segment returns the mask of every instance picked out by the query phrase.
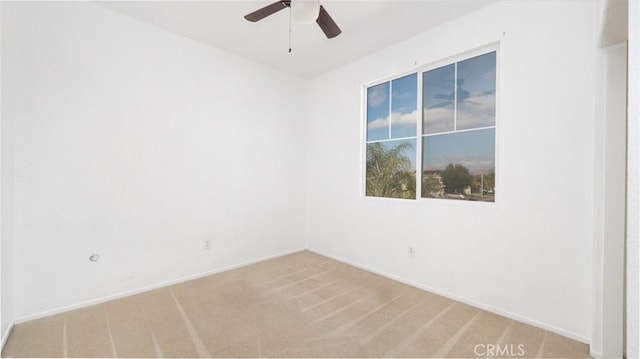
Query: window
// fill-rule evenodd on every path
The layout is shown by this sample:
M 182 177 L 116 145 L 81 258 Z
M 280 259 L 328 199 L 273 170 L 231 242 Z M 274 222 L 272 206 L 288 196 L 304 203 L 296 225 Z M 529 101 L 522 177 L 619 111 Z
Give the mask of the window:
M 412 74 L 407 76 L 377 85 L 367 89 L 367 134 L 366 157 L 366 196 L 416 199 L 416 181 L 417 121 L 418 117 L 417 108 L 417 74 Z
M 410 199 L 431 198 L 495 202 L 495 140 L 496 118 L 496 50 L 439 67 L 433 68 L 369 87 L 366 92 L 366 196 Z M 419 102 L 422 108 L 418 114 Z

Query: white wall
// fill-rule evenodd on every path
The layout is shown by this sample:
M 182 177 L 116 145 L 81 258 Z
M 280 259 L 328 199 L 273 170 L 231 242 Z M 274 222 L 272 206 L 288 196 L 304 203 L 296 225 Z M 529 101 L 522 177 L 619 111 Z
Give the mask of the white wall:
M 626 284 L 626 358 L 640 358 L 640 352 L 640 263 L 640 0 L 629 0 L 628 59 L 628 96 L 627 100 L 628 108 L 627 176 L 627 203 Z
M 71 306 L 303 248 L 301 236 L 301 184 L 304 83 L 284 74 L 150 26 L 89 3 L 80 2 L 56 3 L 3 3 L 2 27 L 5 37 L 2 45 L 3 117 L 15 120 L 15 317 L 20 321 Z M 94 251 L 103 257 L 95 264 L 87 259 Z M 212 240 L 213 250 L 202 250 L 206 239 Z
M 0 205 L 0 301 L 0 316 L 2 345 L 4 345 L 13 323 L 13 210 L 13 123 L 11 118 L 4 116 L 5 106 L 3 106 L 2 85 L 0 82 Z M 0 25 L 0 44 L 3 42 L 2 29 Z M 0 67 L 2 67 L 2 50 L 0 45 Z M 2 4 L 0 4 L 0 20 L 2 15 Z M 3 73 L 0 77 L 4 77 Z
M 2 3 L 2 331 L 14 316 L 21 320 L 71 306 L 301 248 L 306 238 L 310 248 L 585 341 L 590 336 L 593 215 L 594 94 L 596 5 L 592 2 L 551 2 L 509 1 L 486 8 L 311 81 L 305 94 L 304 83 L 269 69 L 85 3 Z M 500 101 L 498 131 L 498 203 L 493 207 L 446 202 L 413 202 L 362 198 L 361 85 L 496 41 L 500 42 Z M 213 239 L 213 251 L 202 251 L 204 239 Z M 93 265 L 86 258 L 95 251 L 103 258 Z M 15 269 L 12 273 L 11 239 L 15 237 Z M 415 258 L 407 257 L 407 245 L 416 247 Z M 637 190 L 630 190 L 630 203 L 637 203 Z M 15 174 L 15 219 L 11 197 Z M 637 354 L 637 340 L 626 342 Z M 627 321 L 631 336 L 638 325 Z M 14 134 L 16 168 L 12 168 Z M 15 274 L 15 294 L 10 287 Z
M 509 1 L 499 3 L 458 19 L 313 80 L 308 86 L 307 165 L 307 201 L 306 236 L 312 249 L 552 330 L 588 343 L 590 334 L 593 197 L 594 115 L 593 100 L 595 95 L 596 3 L 592 1 L 535 2 L 531 1 Z M 361 111 L 361 85 L 410 69 L 415 65 L 428 64 L 496 41 L 500 41 L 499 68 L 499 111 L 497 141 L 497 203 L 493 206 L 436 201 L 424 202 L 363 198 L 363 123 Z M 406 255 L 409 244 L 416 248 L 415 258 Z

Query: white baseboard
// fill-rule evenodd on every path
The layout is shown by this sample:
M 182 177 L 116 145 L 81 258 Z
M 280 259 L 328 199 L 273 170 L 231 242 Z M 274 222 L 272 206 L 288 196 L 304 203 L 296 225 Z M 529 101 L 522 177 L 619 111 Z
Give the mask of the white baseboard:
M 15 324 L 15 323 L 13 320 L 9 325 L 6 331 L 7 332 L 2 333 L 2 340 L 0 348 L 0 351 L 4 349 L 6 343 L 12 331 Z
M 235 269 L 241 267 L 265 261 L 306 250 L 367 271 L 389 278 L 393 280 L 473 306 L 515 320 L 564 336 L 589 345 L 589 338 L 550 325 L 479 302 L 409 280 L 365 265 L 312 248 L 307 247 L 283 252 L 277 254 L 256 259 L 229 266 L 219 268 L 148 286 L 103 297 L 26 316 L 15 319 L 6 333 L 3 333 L 2 342 L 3 347 L 14 325 L 29 321 L 86 307 L 133 295 L 176 284 Z M 597 358 L 602 357 L 597 353 L 590 353 L 592 357 Z
M 569 338 L 585 344 L 590 344 L 590 339 L 572 332 L 513 313 L 467 298 L 463 297 L 403 278 L 397 276 L 365 265 L 312 248 L 307 248 L 307 250 L 349 265 L 371 272 L 391 279 L 432 293 L 482 309 L 511 319 L 543 329 Z
M 598 353 L 590 350 L 589 354 L 591 358 L 596 359 L 605 359 L 602 353 Z
M 18 324 L 70 311 L 106 302 L 125 297 L 146 292 L 200 278 L 219 273 L 250 265 L 284 256 L 306 250 L 306 248 L 298 248 L 300 249 L 291 250 L 268 256 L 236 264 L 198 273 L 180 278 L 142 287 L 137 289 L 127 291 L 70 305 L 25 316 L 15 319 L 14 323 Z

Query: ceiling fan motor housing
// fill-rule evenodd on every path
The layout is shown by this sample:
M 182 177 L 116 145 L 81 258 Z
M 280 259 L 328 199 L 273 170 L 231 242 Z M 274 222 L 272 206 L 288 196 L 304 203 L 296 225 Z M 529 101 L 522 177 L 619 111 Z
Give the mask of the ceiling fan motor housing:
M 318 19 L 320 8 L 319 0 L 291 0 L 290 6 L 291 8 L 291 16 L 296 20 L 301 23 L 306 24 L 310 24 L 314 22 Z
M 333 38 L 339 35 L 342 31 L 325 9 L 324 7 L 319 4 L 319 0 L 281 0 L 259 9 L 249 14 L 245 15 L 245 19 L 252 22 L 256 22 L 290 6 L 292 12 L 298 5 L 301 13 L 300 18 L 292 13 L 293 17 L 302 22 L 309 21 L 308 23 L 316 22 L 324 33 L 327 38 Z

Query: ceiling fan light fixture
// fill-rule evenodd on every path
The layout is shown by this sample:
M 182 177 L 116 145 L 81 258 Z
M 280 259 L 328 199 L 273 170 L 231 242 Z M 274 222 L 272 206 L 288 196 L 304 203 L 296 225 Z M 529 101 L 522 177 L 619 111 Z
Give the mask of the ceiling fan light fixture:
M 291 7 L 291 16 L 300 23 L 307 24 L 315 23 L 318 18 L 320 10 L 320 5 L 319 0 L 291 0 L 290 9 Z
M 319 0 L 280 0 L 273 3 L 244 16 L 247 21 L 256 22 L 261 20 L 288 7 L 290 8 L 290 18 L 295 17 L 297 21 L 308 23 L 316 22 L 329 40 L 339 35 L 342 31 L 329 14 L 324 7 L 319 4 Z

